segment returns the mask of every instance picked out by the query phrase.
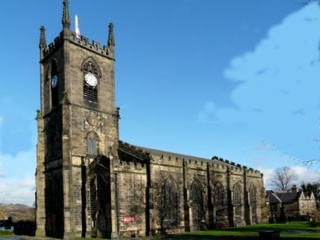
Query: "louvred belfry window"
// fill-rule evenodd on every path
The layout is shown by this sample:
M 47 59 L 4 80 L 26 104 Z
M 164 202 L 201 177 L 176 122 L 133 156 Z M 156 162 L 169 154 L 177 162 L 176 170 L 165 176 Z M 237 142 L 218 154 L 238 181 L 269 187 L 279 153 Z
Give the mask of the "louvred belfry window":
M 83 95 L 84 99 L 94 103 L 97 103 L 98 101 L 98 92 L 96 87 L 89 86 L 86 82 L 84 82 L 83 91 Z
M 57 62 L 54 60 L 52 60 L 51 65 L 50 81 L 51 87 L 51 102 L 53 108 L 59 104 L 59 92 L 58 75 L 58 69 Z
M 98 103 L 98 80 L 101 76 L 101 75 L 100 71 L 95 62 L 93 59 L 89 59 L 91 60 L 86 60 L 82 67 L 83 73 L 84 73 L 83 84 L 83 98 L 89 102 L 94 103 Z

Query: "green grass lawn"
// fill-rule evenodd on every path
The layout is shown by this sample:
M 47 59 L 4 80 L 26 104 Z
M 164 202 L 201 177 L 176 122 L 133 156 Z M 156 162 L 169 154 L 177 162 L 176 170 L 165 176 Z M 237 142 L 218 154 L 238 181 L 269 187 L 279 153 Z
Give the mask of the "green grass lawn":
M 0 231 L 0 240 L 2 236 L 12 236 L 15 234 L 9 231 Z
M 280 231 L 280 239 L 320 239 L 320 228 L 310 227 L 309 223 L 303 222 L 293 222 L 285 224 L 260 224 L 242 227 L 230 228 L 221 230 L 217 230 L 197 232 L 182 234 L 173 235 L 167 236 L 162 237 L 162 239 L 185 239 L 194 240 L 201 239 L 205 240 L 210 239 L 220 239 L 224 240 L 235 239 L 258 239 L 258 234 L 260 231 L 271 230 L 275 230 Z
M 291 222 L 287 224 L 260 224 L 249 226 L 215 230 L 178 234 L 169 235 L 152 237 L 143 239 L 156 240 L 176 240 L 180 239 L 193 240 L 210 240 L 214 239 L 219 240 L 229 240 L 233 239 L 244 240 L 246 239 L 251 240 L 258 240 L 258 232 L 266 230 L 276 230 L 280 231 L 280 239 L 287 239 L 291 240 L 298 239 L 320 239 L 320 227 L 312 227 L 306 222 Z M 0 232 L 0 237 L 11 235 L 8 233 Z M 97 238 L 85 238 L 87 239 L 98 240 Z M 84 238 L 76 238 L 80 240 Z
M 259 231 L 270 230 L 276 230 L 280 231 L 280 239 L 287 239 L 291 240 L 298 239 L 320 239 L 320 227 L 310 227 L 309 223 L 303 222 L 291 222 L 287 224 L 259 224 L 250 226 L 222 229 L 213 230 L 188 233 L 168 235 L 164 236 L 159 236 L 147 238 L 144 239 L 157 240 L 176 240 L 180 239 L 193 240 L 210 240 L 214 239 L 219 240 L 231 240 L 235 239 L 242 240 L 248 239 L 249 240 L 259 240 L 258 235 Z M 79 240 L 82 238 L 77 238 Z M 94 239 L 98 238 L 91 238 Z

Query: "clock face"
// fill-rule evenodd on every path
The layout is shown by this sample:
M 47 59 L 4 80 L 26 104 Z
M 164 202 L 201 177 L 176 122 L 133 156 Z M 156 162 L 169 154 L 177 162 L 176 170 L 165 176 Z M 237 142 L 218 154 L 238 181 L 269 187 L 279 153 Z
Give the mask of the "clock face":
M 51 79 L 51 84 L 52 88 L 55 88 L 57 86 L 58 80 L 58 76 L 57 75 L 53 75 Z
M 85 80 L 87 84 L 93 87 L 94 87 L 96 86 L 98 82 L 96 77 L 95 75 L 91 73 L 87 73 L 85 76 Z

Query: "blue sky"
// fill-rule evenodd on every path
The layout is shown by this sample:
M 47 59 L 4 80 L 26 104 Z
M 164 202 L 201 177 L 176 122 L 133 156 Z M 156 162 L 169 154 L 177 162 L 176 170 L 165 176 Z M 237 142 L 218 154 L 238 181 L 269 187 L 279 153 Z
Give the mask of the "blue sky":
M 320 7 L 316 4 L 304 5 L 294 0 L 222 0 L 134 0 L 108 1 L 102 0 L 82 1 L 70 0 L 70 13 L 74 30 L 74 14 L 78 15 L 81 34 L 106 45 L 109 22 L 113 22 L 115 27 L 116 53 L 116 103 L 121 109 L 120 138 L 124 141 L 137 145 L 207 158 L 218 156 L 264 172 L 266 185 L 273 169 L 285 166 L 294 168 L 302 181 L 317 181 L 320 176 L 319 163 L 307 169 L 300 161 L 319 159 L 320 151 L 320 72 L 319 53 L 320 31 Z M 33 204 L 35 187 L 34 176 L 36 159 L 35 150 L 37 135 L 35 116 L 39 105 L 39 37 L 41 24 L 46 27 L 47 44 L 61 32 L 62 0 L 48 1 L 35 0 L 29 1 L 11 0 L 3 3 L 0 12 L 0 24 L 2 31 L 0 42 L 1 85 L 0 94 L 0 203 L 5 202 Z

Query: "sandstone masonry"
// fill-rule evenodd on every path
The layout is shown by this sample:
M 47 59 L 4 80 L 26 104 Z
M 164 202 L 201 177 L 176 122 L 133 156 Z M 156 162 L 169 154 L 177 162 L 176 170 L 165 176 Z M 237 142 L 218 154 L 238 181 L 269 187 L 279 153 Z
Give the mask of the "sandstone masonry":
M 37 225 L 36 236 L 41 237 L 47 236 L 68 239 L 76 237 L 100 237 L 109 238 L 123 236 L 129 237 L 200 230 L 211 228 L 261 223 L 267 220 L 267 210 L 263 176 L 259 171 L 216 157 L 206 159 L 136 146 L 119 140 L 119 110 L 115 105 L 114 52 L 115 43 L 112 23 L 109 27 L 108 40 L 106 47 L 95 41 L 90 42 L 84 35 L 77 39 L 76 33 L 70 30 L 68 0 L 63 0 L 62 33 L 51 43 L 46 45 L 45 28 L 41 26 L 40 35 L 40 70 L 41 108 L 37 114 L 38 130 L 36 184 L 36 219 Z

